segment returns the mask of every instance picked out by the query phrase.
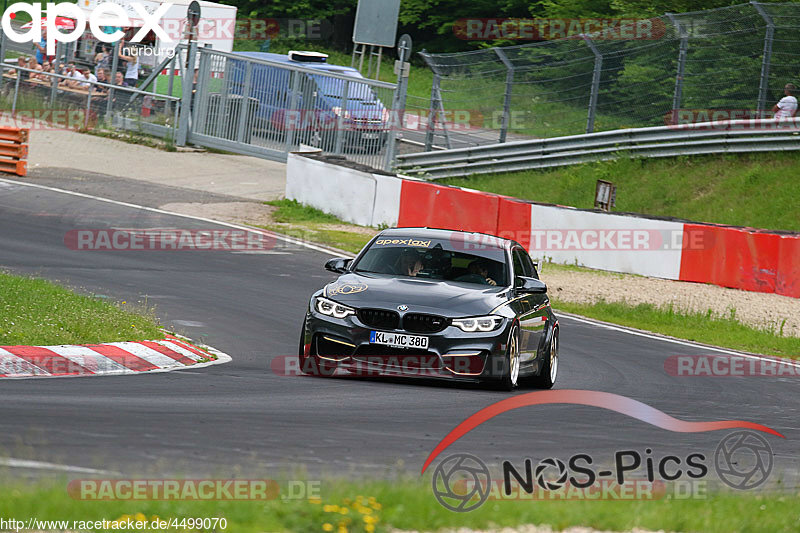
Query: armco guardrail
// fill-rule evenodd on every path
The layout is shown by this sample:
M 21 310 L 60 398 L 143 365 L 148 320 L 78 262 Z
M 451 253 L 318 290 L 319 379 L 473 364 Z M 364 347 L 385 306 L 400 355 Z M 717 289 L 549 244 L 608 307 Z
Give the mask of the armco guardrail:
M 670 126 L 618 130 L 579 135 L 503 143 L 466 148 L 420 153 L 397 155 L 397 168 L 403 172 L 431 179 L 474 174 L 514 171 L 568 165 L 592 161 L 615 159 L 621 156 L 640 157 L 663 157 L 686 155 L 794 150 L 800 150 L 800 118 L 778 120 L 761 119 L 695 123 Z

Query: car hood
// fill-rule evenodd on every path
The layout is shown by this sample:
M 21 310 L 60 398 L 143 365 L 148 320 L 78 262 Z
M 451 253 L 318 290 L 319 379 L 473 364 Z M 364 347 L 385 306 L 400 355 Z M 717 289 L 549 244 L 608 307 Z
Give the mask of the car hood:
M 325 287 L 326 296 L 338 302 L 357 308 L 377 308 L 397 310 L 398 305 L 408 305 L 408 312 L 417 312 L 435 314 L 452 318 L 486 314 L 508 299 L 508 289 L 504 287 L 486 286 L 467 283 L 416 278 L 398 278 L 375 275 L 347 273 Z

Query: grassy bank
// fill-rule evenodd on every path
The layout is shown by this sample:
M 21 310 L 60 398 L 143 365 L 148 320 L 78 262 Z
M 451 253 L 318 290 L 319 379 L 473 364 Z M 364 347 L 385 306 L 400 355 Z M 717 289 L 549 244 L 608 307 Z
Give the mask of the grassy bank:
M 585 208 L 593 208 L 596 179 L 606 179 L 617 184 L 616 211 L 633 212 L 653 215 L 678 217 L 691 220 L 772 229 L 800 231 L 800 187 L 797 180 L 800 175 L 800 154 L 788 153 L 700 156 L 645 160 L 641 159 L 623 159 L 538 171 L 527 171 L 444 180 L 440 182 L 542 202 Z
M 466 513 L 451 512 L 439 505 L 432 494 L 429 477 L 401 481 L 320 482 L 319 499 L 251 501 L 83 501 L 71 499 L 66 490 L 67 480 L 50 484 L 2 486 L 4 497 L 0 502 L 0 518 L 52 520 L 137 520 L 197 518 L 223 518 L 228 522 L 225 530 L 240 533 L 271 531 L 289 531 L 382 532 L 394 529 L 426 531 L 461 527 L 478 528 L 512 526 L 524 524 L 548 524 L 557 530 L 578 524 L 604 530 L 625 531 L 635 527 L 657 530 L 693 532 L 750 532 L 769 531 L 774 533 L 796 531 L 800 523 L 797 511 L 800 499 L 796 494 L 789 495 L 740 493 L 708 494 L 705 499 L 671 499 L 628 501 L 489 501 L 477 510 Z M 210 531 L 214 529 L 201 528 L 194 531 Z
M 366 244 L 377 231 L 371 228 L 367 228 L 345 223 L 334 216 L 311 207 L 300 204 L 294 200 L 281 199 L 264 203 L 277 208 L 271 215 L 276 223 L 264 227 L 265 228 L 305 240 L 317 242 L 355 254 Z
M 780 330 L 759 329 L 748 326 L 736 320 L 734 313 L 728 316 L 716 316 L 710 313 L 699 313 L 678 309 L 671 306 L 660 307 L 649 304 L 632 305 L 622 302 L 613 302 L 579 303 L 560 300 L 555 297 L 552 305 L 556 309 L 604 321 L 697 342 L 760 354 L 796 358 L 800 358 L 800 338 L 781 336 Z
M 97 298 L 78 294 L 45 280 L 0 273 L 0 345 L 40 345 L 79 344 L 154 339 L 163 337 L 151 311 L 131 310 Z

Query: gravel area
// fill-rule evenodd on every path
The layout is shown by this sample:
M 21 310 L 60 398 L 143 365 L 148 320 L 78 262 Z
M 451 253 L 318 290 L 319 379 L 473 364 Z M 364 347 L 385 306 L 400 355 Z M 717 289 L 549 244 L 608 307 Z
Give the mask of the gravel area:
M 542 265 L 541 277 L 547 284 L 551 295 L 557 299 L 579 303 L 593 303 L 599 300 L 610 302 L 623 301 L 630 304 L 650 303 L 658 306 L 672 304 L 677 309 L 706 313 L 710 309 L 714 315 L 729 316 L 734 309 L 736 319 L 751 326 L 779 330 L 784 319 L 783 336 L 800 337 L 800 299 L 773 294 L 738 290 L 705 284 L 667 280 L 617 273 L 573 271 Z

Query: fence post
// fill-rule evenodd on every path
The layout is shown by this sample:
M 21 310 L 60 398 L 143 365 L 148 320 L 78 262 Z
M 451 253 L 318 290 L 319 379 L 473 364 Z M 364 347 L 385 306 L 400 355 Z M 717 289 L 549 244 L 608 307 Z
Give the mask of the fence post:
M 346 80 L 344 83 L 343 89 L 340 101 L 341 105 L 341 110 L 339 114 L 336 118 L 336 127 L 334 141 L 334 154 L 340 155 L 342 152 L 345 122 L 345 115 L 347 114 L 350 82 Z
M 291 94 L 290 95 L 289 109 L 284 111 L 283 119 L 284 125 L 286 147 L 285 150 L 287 153 L 292 151 L 294 143 L 294 132 L 299 126 L 295 113 L 298 111 L 299 99 L 299 94 L 301 87 L 301 73 L 293 70 L 290 75 L 292 82 Z
M 666 13 L 665 15 L 678 30 L 680 38 L 679 52 L 673 100 L 671 121 L 672 125 L 677 123 L 677 114 L 682 104 L 682 92 L 685 69 L 685 64 L 688 51 L 688 32 L 684 26 L 677 19 L 673 13 Z
M 760 3 L 751 0 L 751 3 L 765 21 L 767 25 L 765 33 L 761 73 L 759 87 L 759 93 L 757 107 L 758 116 L 763 119 L 765 115 L 766 100 L 769 87 L 769 77 L 771 62 L 772 47 L 774 32 L 774 22 L 772 18 L 766 11 Z
M 409 72 L 406 72 L 405 66 L 410 58 L 412 49 L 412 44 L 411 37 L 406 34 L 401 37 L 397 45 L 399 66 L 397 81 L 392 106 L 389 117 L 389 128 L 384 166 L 384 170 L 391 171 L 394 166 L 396 148 L 397 136 L 402 128 L 408 81 Z
M 249 112 L 249 97 L 251 85 L 253 65 L 251 62 L 247 62 L 244 84 L 242 90 L 242 98 L 239 109 L 240 114 L 238 127 L 235 138 L 237 142 L 243 142 L 242 138 L 243 138 L 247 123 Z M 250 123 L 250 131 L 252 132 L 253 125 Z M 246 143 L 250 144 L 250 138 Z
M 425 148 L 426 152 L 432 150 L 433 139 L 435 128 L 436 117 L 438 113 L 439 103 L 438 105 L 440 78 L 438 74 L 434 73 L 433 78 L 430 105 L 428 119 L 426 127 Z
M 585 35 L 580 35 L 592 51 L 595 57 L 593 74 L 587 120 L 586 133 L 592 133 L 594 130 L 594 126 L 601 74 L 603 58 L 601 54 L 589 36 Z
M 510 120 L 510 109 L 514 77 L 514 68 L 513 64 L 500 47 L 493 48 L 505 66 L 507 70 L 506 78 L 502 122 L 499 140 L 499 143 L 505 143 L 506 141 Z
M 112 48 L 112 60 L 111 71 L 109 77 L 109 84 L 113 86 L 108 90 L 106 114 L 105 120 L 110 122 L 112 119 L 113 108 L 114 90 L 113 85 L 115 85 L 116 74 L 119 61 L 119 41 L 115 41 Z
M 179 118 L 179 126 L 176 143 L 177 146 L 185 146 L 187 141 L 190 124 L 190 116 L 192 109 L 191 100 L 192 102 L 193 74 L 196 54 L 197 52 L 197 42 L 192 40 L 189 45 L 187 53 L 187 63 L 182 80 L 182 95 Z

